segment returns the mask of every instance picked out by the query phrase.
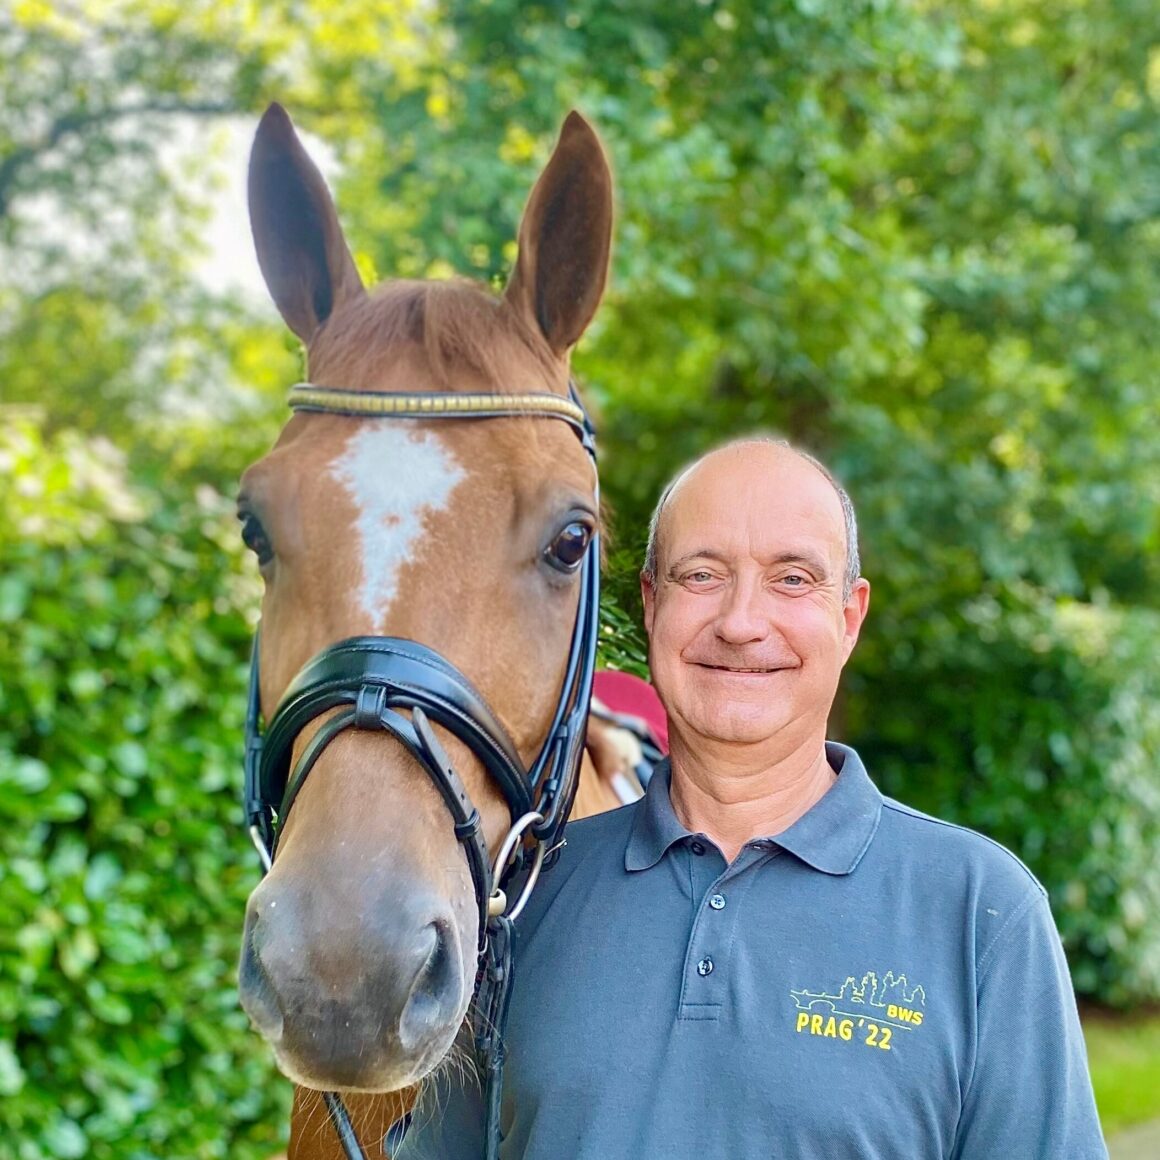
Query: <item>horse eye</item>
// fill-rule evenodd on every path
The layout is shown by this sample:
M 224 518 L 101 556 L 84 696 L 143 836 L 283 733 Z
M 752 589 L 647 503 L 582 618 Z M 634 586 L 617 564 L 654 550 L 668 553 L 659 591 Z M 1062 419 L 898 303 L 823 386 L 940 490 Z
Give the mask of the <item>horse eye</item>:
M 255 515 L 249 512 L 241 512 L 238 517 L 241 522 L 241 536 L 244 543 L 256 556 L 260 566 L 264 566 L 272 560 L 274 554 L 272 546 L 263 527 Z
M 562 572 L 568 573 L 573 572 L 578 568 L 584 557 L 592 538 L 593 528 L 578 519 L 570 522 L 561 530 L 545 552 L 545 558 L 551 566 Z

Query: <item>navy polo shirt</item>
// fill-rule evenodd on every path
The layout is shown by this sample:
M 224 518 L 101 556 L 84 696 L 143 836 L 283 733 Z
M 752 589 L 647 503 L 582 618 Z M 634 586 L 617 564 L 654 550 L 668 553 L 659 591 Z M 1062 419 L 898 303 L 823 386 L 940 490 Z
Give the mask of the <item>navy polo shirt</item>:
M 502 1114 L 503 1156 L 509 1160 L 646 1160 L 693 1156 L 710 1160 L 770 1157 L 788 1160 L 1080 1160 L 1105 1157 L 1067 965 L 1042 887 L 1013 855 L 979 834 L 928 817 L 879 794 L 853 750 L 830 743 L 827 758 L 840 776 L 822 799 L 781 835 L 750 841 L 730 865 L 707 836 L 686 831 L 671 809 L 668 768 L 658 771 L 641 803 L 571 825 L 559 865 L 543 877 L 518 928 Z M 397 1160 L 477 1160 L 484 1152 L 480 1088 L 447 1074 L 429 1084 Z

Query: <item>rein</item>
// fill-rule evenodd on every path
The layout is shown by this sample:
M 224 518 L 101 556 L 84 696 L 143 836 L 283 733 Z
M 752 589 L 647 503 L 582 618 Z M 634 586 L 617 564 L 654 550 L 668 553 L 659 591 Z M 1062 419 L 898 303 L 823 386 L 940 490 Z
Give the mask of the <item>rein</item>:
M 327 745 L 346 728 L 385 732 L 396 738 L 423 767 L 446 804 L 470 868 L 479 910 L 479 964 L 472 1031 L 486 1087 L 486 1160 L 498 1159 L 505 1024 L 512 972 L 511 926 L 528 901 L 541 869 L 555 859 L 576 791 L 594 670 L 599 616 L 599 541 L 594 534 L 581 567 L 580 596 L 562 688 L 544 744 L 530 768 L 524 766 L 507 731 L 465 675 L 432 648 L 404 638 L 368 636 L 350 638 L 325 648 L 305 665 L 291 683 L 263 732 L 260 706 L 259 631 L 254 639 L 246 720 L 244 809 L 246 825 L 265 872 L 270 869 L 292 803 Z M 571 382 L 568 399 L 552 394 L 400 394 L 343 390 L 302 383 L 290 389 L 289 405 L 294 411 L 387 419 L 466 420 L 517 417 L 558 419 L 570 424 L 595 464 L 595 432 Z M 492 865 L 482 834 L 480 816 L 431 726 L 433 721 L 467 745 L 499 787 L 509 808 L 511 826 Z M 366 1160 L 339 1094 L 327 1091 L 323 1097 L 347 1160 Z M 338 710 L 321 727 L 292 766 L 294 742 L 305 725 L 330 710 Z M 509 904 L 506 888 L 526 870 L 517 899 Z

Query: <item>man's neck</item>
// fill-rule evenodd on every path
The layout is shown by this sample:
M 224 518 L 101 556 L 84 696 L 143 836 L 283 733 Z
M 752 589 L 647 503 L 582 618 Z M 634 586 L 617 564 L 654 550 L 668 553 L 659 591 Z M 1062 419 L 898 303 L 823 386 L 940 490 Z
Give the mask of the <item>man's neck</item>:
M 704 833 L 718 845 L 728 862 L 732 862 L 745 844 L 756 837 L 773 836 L 787 829 L 820 800 L 836 781 L 836 775 L 828 763 L 823 740 L 813 739 L 784 754 L 739 752 L 731 747 L 709 752 L 687 746 L 676 736 L 672 740 L 671 764 L 673 772 L 670 795 L 676 816 L 689 831 Z

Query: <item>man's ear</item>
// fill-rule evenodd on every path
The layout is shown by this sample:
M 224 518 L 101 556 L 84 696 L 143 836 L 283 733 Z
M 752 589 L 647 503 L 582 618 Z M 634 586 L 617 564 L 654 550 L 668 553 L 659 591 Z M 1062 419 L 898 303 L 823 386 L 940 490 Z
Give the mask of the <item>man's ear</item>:
M 643 620 L 646 634 L 651 637 L 655 611 L 655 584 L 643 570 L 640 575 L 640 587 L 643 605 Z
M 250 157 L 248 187 L 251 224 L 260 268 L 272 297 L 289 328 L 308 344 L 319 328 L 343 302 L 362 296 L 365 292 L 342 231 L 333 202 L 322 175 L 305 152 L 283 107 L 273 102 L 260 121 Z
M 843 609 L 844 629 L 843 664 L 847 661 L 857 642 L 862 625 L 868 612 L 870 597 L 870 582 L 860 577 L 855 583 Z
M 611 172 L 595 132 L 577 112 L 571 112 L 564 123 L 556 149 L 531 194 L 519 229 L 517 262 L 505 294 L 512 307 L 543 334 L 553 352 L 563 357 L 584 332 L 597 309 L 606 281 L 609 262 L 613 208 Z

